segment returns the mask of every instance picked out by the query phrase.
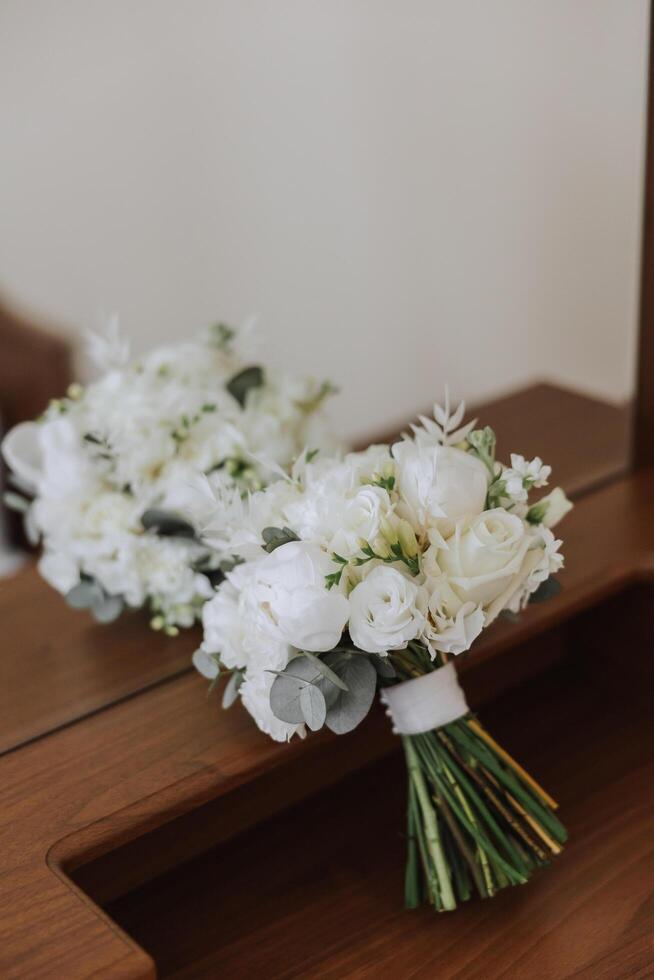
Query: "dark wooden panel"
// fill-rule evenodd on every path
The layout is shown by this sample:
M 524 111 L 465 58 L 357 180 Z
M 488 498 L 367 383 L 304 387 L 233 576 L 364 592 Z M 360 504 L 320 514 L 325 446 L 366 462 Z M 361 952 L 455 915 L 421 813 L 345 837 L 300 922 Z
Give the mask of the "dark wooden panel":
M 228 810 L 230 795 L 264 775 L 283 783 L 285 773 L 293 772 L 293 786 L 315 790 L 332 751 L 342 751 L 343 774 L 388 750 L 393 743 L 380 712 L 336 747 L 337 738 L 326 733 L 287 746 L 274 743 L 261 734 L 240 708 L 223 714 L 215 701 L 207 701 L 203 679 L 188 673 L 0 757 L 0 977 L 151 976 L 153 961 L 68 880 L 66 871 L 98 858 L 222 796 Z M 474 675 L 494 662 L 493 681 L 512 682 L 500 669 L 508 649 L 654 574 L 654 470 L 622 480 L 583 499 L 566 521 L 568 565 L 562 576 L 565 588 L 558 597 L 529 611 L 519 627 L 494 630 L 465 668 L 465 683 L 474 689 Z M 632 814 L 635 822 L 624 831 L 636 841 L 643 830 L 630 786 L 615 783 L 612 798 L 619 812 L 603 810 L 603 823 L 609 827 Z M 596 837 L 597 828 L 588 828 L 600 847 L 597 864 L 611 873 L 596 886 L 616 888 L 617 867 L 625 865 L 624 848 L 613 858 L 607 838 Z M 531 729 L 541 741 L 544 730 L 515 700 L 515 712 L 524 719 L 524 735 Z M 374 887 L 380 901 L 397 901 L 397 893 L 385 880 Z M 265 796 L 250 798 L 251 813 L 270 812 Z M 562 739 L 552 759 L 561 761 L 569 743 Z M 639 730 L 626 745 L 641 749 Z M 555 698 L 547 706 L 553 717 L 559 709 Z M 623 747 L 616 736 L 613 750 L 617 758 Z M 507 914 L 504 929 L 508 935 L 512 924 Z M 594 813 L 592 795 L 587 819 Z M 389 794 L 400 789 L 390 784 Z
M 62 598 L 46 585 L 31 568 L 12 581 L 0 583 L 0 618 L 3 636 L 0 663 L 0 752 L 32 739 L 187 669 L 200 636 L 196 629 L 170 641 L 149 631 L 145 614 L 128 616 L 109 626 L 96 626 L 88 614 L 68 609 Z M 538 385 L 479 408 L 482 419 L 496 427 L 506 453 L 511 450 L 540 455 L 554 466 L 555 480 L 576 496 L 618 475 L 626 468 L 628 444 L 628 411 L 548 385 Z

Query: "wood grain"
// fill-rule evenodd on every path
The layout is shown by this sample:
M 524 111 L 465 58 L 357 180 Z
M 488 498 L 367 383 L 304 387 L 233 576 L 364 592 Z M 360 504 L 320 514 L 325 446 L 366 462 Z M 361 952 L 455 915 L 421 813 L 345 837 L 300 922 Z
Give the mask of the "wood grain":
M 108 627 L 95 625 L 89 614 L 68 609 L 61 597 L 40 580 L 34 569 L 26 570 L 12 582 L 0 583 L 0 619 L 3 625 L 2 654 L 0 661 L 0 753 L 172 677 L 189 668 L 191 655 L 199 642 L 199 632 L 190 631 L 171 641 L 148 630 L 146 614 L 130 614 Z M 537 453 L 553 465 L 556 481 L 577 497 L 623 472 L 627 466 L 629 411 L 551 386 L 538 385 L 479 407 L 480 416 L 501 433 L 501 446 L 533 455 Z
M 405 823 L 405 774 L 399 753 L 318 796 L 109 905 L 110 914 L 155 956 L 160 976 L 186 980 L 193 978 L 266 976 L 269 980 L 362 978 L 501 977 L 560 978 L 581 975 L 609 980 L 649 973 L 654 967 L 654 761 L 654 736 L 650 708 L 652 688 L 631 699 L 598 685 L 592 656 L 581 657 L 578 650 L 555 669 L 487 708 L 483 715 L 492 730 L 557 796 L 572 838 L 562 856 L 527 885 L 439 916 L 427 908 L 406 914 L 401 905 L 405 845 L 398 831 Z
M 242 710 L 221 713 L 214 701 L 207 701 L 203 679 L 188 673 L 0 757 L 0 977 L 151 977 L 154 963 L 68 877 L 73 870 L 141 838 L 145 841 L 159 829 L 207 806 L 219 840 L 235 830 L 234 807 L 244 809 L 242 793 L 248 790 L 247 804 L 252 822 L 297 797 L 303 786 L 311 793 L 320 787 L 322 771 L 333 782 L 335 758 L 341 775 L 387 753 L 394 742 L 379 712 L 345 740 L 323 734 L 287 746 L 275 744 L 260 734 Z M 566 521 L 568 568 L 563 572 L 564 591 L 549 603 L 531 609 L 517 628 L 496 630 L 463 670 L 467 689 L 475 690 L 475 677 L 495 663 L 492 678 L 502 678 L 501 664 L 511 650 L 529 660 L 526 641 L 654 575 L 654 470 L 619 481 L 583 499 Z M 643 890 L 641 863 L 631 861 L 631 852 L 609 850 L 598 836 L 596 889 L 610 888 L 621 873 L 626 875 L 622 902 Z M 615 783 L 608 793 L 617 809 L 602 811 L 608 826 L 624 817 L 624 841 L 641 841 L 646 833 L 630 786 Z M 397 892 L 387 878 L 366 880 L 365 865 L 360 872 L 360 890 L 373 892 L 380 902 L 398 902 Z M 563 781 L 577 776 L 565 769 L 563 745 L 552 745 L 552 768 L 558 760 Z M 600 800 L 592 794 L 579 820 L 590 822 Z M 554 897 L 543 911 L 543 925 L 556 926 Z M 479 909 L 459 914 L 472 917 L 474 928 L 465 943 L 477 938 Z M 539 741 L 545 730 L 524 715 L 524 732 L 533 729 Z M 565 908 L 568 916 L 577 915 L 572 882 Z M 520 926 L 531 933 L 542 925 L 534 914 Z M 357 976 L 356 968 L 342 961 L 339 976 Z M 498 916 L 503 906 L 483 905 L 483 915 Z M 367 919 L 361 926 L 375 940 L 376 923 Z M 650 966 L 633 935 L 632 953 Z M 383 792 L 404 794 L 397 783 L 387 782 Z M 624 745 L 616 732 L 613 752 L 617 759 Z M 510 916 L 505 908 L 504 934 L 509 936 Z M 183 858 L 184 839 L 180 840 L 175 860 Z M 408 935 L 418 920 L 408 918 L 405 926 Z M 488 930 L 486 942 L 491 944 L 497 924 Z M 547 709 L 554 714 L 560 709 L 555 699 Z M 277 783 L 276 797 L 269 803 L 272 784 Z

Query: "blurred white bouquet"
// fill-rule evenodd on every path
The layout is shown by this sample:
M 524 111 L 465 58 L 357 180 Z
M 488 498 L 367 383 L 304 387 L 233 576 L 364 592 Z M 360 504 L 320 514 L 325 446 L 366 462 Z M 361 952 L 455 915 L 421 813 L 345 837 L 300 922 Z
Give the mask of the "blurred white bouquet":
M 236 496 L 215 514 L 207 535 L 238 562 L 203 609 L 204 641 L 193 661 L 210 680 L 229 673 L 223 704 L 239 696 L 261 730 L 280 741 L 326 726 L 338 735 L 350 731 L 366 717 L 378 686 L 405 747 L 409 771 L 409 857 L 407 873 L 407 904 L 414 907 L 424 895 L 439 909 L 452 909 L 475 890 L 485 897 L 507 884 L 527 881 L 532 869 L 559 851 L 566 832 L 551 811 L 553 802 L 491 739 L 469 712 L 452 663 L 502 611 L 515 615 L 529 602 L 557 591 L 552 576 L 564 562 L 551 527 L 571 507 L 560 488 L 530 505 L 529 492 L 546 484 L 551 468 L 513 454 L 510 467 L 495 460 L 495 434 L 488 428 L 461 427 L 463 406 L 451 415 L 446 405 L 394 446 L 378 445 L 338 460 L 303 454 L 289 477 L 247 497 Z
M 42 540 L 41 575 L 75 607 L 91 609 L 99 621 L 112 621 L 124 607 L 150 607 L 153 626 L 174 635 L 179 626 L 191 626 L 222 575 L 224 554 L 200 541 L 196 532 L 225 488 L 260 489 L 271 476 L 271 464 L 287 469 L 306 445 L 333 448 L 323 412 L 323 400 L 332 392 L 331 385 L 281 375 L 247 363 L 239 352 L 235 331 L 220 323 L 200 340 L 154 349 L 138 361 L 129 362 L 129 348 L 112 320 L 105 333 L 91 338 L 90 353 L 103 374 L 86 387 L 74 383 L 64 398 L 53 402 L 39 420 L 20 424 L 7 434 L 2 447 L 15 489 L 6 496 L 9 505 L 25 512 L 26 529 L 32 541 Z

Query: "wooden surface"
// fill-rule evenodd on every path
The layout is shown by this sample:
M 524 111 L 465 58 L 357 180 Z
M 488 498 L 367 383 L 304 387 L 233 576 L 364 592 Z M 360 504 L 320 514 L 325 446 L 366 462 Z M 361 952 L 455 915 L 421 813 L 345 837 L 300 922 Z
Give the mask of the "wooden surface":
M 387 753 L 393 742 L 380 712 L 345 740 L 324 733 L 287 746 L 275 744 L 259 733 L 240 708 L 221 714 L 215 701 L 207 701 L 203 679 L 188 673 L 0 757 L 0 977 L 144 977 L 153 975 L 153 961 L 70 881 L 69 873 L 142 837 L 144 853 L 159 828 L 183 826 L 184 814 L 200 816 L 207 806 L 216 840 L 228 838 L 239 824 L 251 823 L 343 774 Z M 654 575 L 654 470 L 621 480 L 584 498 L 565 522 L 567 567 L 562 576 L 564 591 L 548 603 L 532 608 L 517 627 L 502 624 L 464 669 L 465 686 L 474 692 L 476 676 L 501 677 L 501 663 L 520 643 Z M 592 892 L 622 884 L 615 915 L 639 914 L 628 896 L 642 894 L 641 849 L 629 850 L 643 836 L 635 791 L 618 783 L 610 785 L 602 822 L 604 830 L 623 827 L 622 847 L 612 849 L 596 836 L 598 876 L 592 877 L 583 901 L 590 902 Z M 544 936 L 554 924 L 552 911 L 543 920 L 534 915 L 513 932 L 520 955 L 536 948 L 536 930 Z M 582 860 L 572 880 L 558 890 L 559 923 L 578 916 L 577 890 L 584 880 Z M 468 943 L 473 943 L 476 922 L 492 947 L 492 927 L 483 925 L 485 915 L 499 915 L 491 905 L 456 914 L 473 917 Z M 628 951 L 643 976 L 652 966 L 649 947 L 643 948 L 637 935 Z M 368 886 L 382 903 L 401 902 L 397 891 L 373 877 Z M 558 763 L 565 780 L 567 742 L 551 746 L 551 772 Z M 175 842 L 174 864 L 194 848 L 193 833 Z M 540 719 L 535 726 L 516 700 L 514 710 L 524 718 L 524 735 L 530 728 L 543 738 Z M 599 802 L 593 795 L 579 820 L 589 822 Z M 151 871 L 168 858 L 165 847 L 151 856 Z M 341 963 L 339 976 L 357 976 L 356 969 Z M 403 788 L 392 782 L 384 787 L 389 794 L 403 794 Z M 613 750 L 617 758 L 623 747 L 617 728 Z M 548 704 L 553 715 L 559 710 L 556 698 Z M 375 923 L 367 920 L 371 936 L 377 935 Z M 370 833 L 367 822 L 359 826 L 362 836 Z M 188 897 L 179 892 L 180 909 Z M 527 646 L 521 662 L 529 664 Z M 605 955 L 624 955 L 616 948 Z M 554 889 L 555 868 L 548 888 Z M 357 825 L 356 809 L 349 817 Z
M 408 913 L 401 906 L 405 846 L 398 830 L 404 827 L 406 778 L 399 753 L 316 797 L 109 905 L 110 915 L 154 954 L 161 976 L 187 980 L 211 977 L 322 978 L 404 978 L 587 977 L 596 980 L 650 975 L 654 969 L 654 727 L 651 722 L 651 688 L 632 698 L 599 683 L 592 657 L 568 656 L 558 667 L 493 705 L 483 713 L 492 733 L 534 771 L 559 801 L 571 838 L 562 856 L 531 882 L 485 902 L 475 901 L 451 914 L 437 915 L 428 908 Z
M 0 619 L 3 624 L 2 654 L 0 658 L 0 753 L 89 714 L 188 669 L 192 653 L 200 639 L 195 631 L 188 631 L 173 639 L 149 630 L 147 613 L 129 613 L 109 626 L 97 624 L 88 613 L 70 609 L 62 598 L 40 578 L 34 566 L 29 564 L 10 580 L 0 580 Z
M 11 582 L 0 582 L 0 619 L 3 625 L 2 655 L 0 659 L 0 753 L 175 676 L 189 668 L 191 654 L 200 641 L 198 631 L 187 631 L 172 641 L 148 631 L 146 614 L 130 614 L 109 627 L 96 625 L 88 613 L 69 609 L 61 598 L 29 568 Z M 629 411 L 547 385 L 538 385 L 478 408 L 482 420 L 495 426 L 501 435 L 500 450 L 539 454 L 553 466 L 555 479 L 574 497 L 622 474 L 627 467 Z

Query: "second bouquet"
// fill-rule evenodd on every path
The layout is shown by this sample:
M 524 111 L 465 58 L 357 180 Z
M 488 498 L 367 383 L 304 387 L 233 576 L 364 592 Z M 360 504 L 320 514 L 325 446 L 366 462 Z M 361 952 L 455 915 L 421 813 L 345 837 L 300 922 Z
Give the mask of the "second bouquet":
M 426 899 L 438 910 L 451 910 L 475 893 L 488 898 L 505 886 L 522 883 L 560 851 L 567 834 L 554 813 L 555 802 L 492 738 L 468 708 L 453 663 L 502 612 L 517 613 L 529 602 L 555 592 L 554 573 L 562 566 L 561 543 L 550 530 L 571 506 L 559 488 L 531 503 L 530 490 L 546 485 L 550 467 L 513 454 L 509 466 L 496 461 L 493 430 L 463 424 L 463 405 L 451 414 L 447 405 L 414 427 L 411 437 L 332 460 L 304 452 L 289 475 L 259 492 L 222 499 L 206 532 L 216 548 L 233 556 L 234 566 L 203 611 L 204 642 L 194 659 L 197 668 L 212 681 L 229 674 L 222 702 L 227 706 L 238 696 L 263 732 L 280 741 L 326 726 L 338 735 L 351 731 L 366 717 L 378 689 L 404 748 L 408 773 L 406 905 L 413 908 Z

